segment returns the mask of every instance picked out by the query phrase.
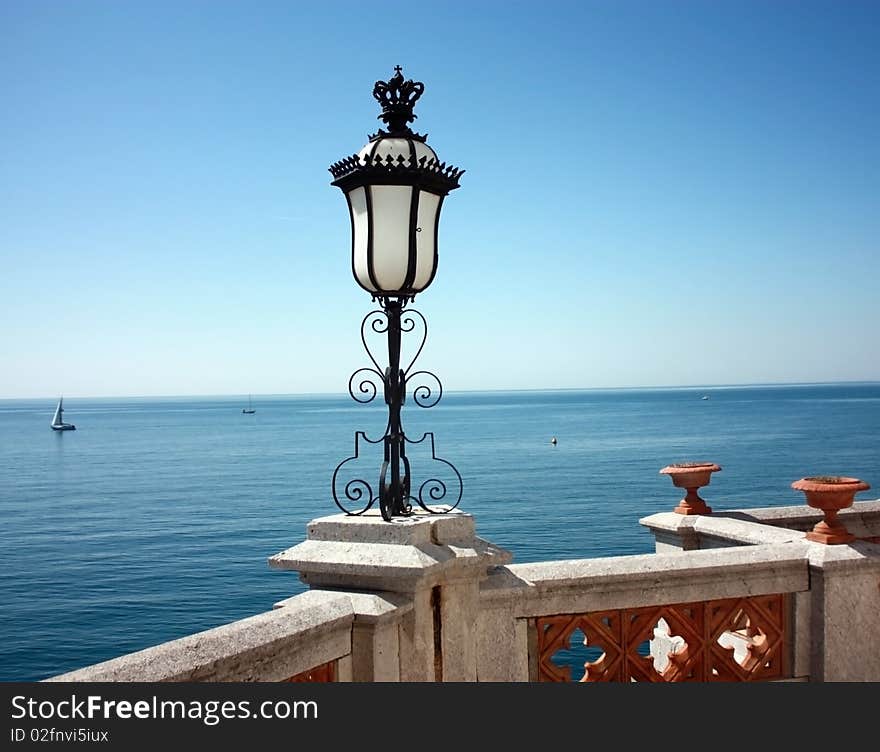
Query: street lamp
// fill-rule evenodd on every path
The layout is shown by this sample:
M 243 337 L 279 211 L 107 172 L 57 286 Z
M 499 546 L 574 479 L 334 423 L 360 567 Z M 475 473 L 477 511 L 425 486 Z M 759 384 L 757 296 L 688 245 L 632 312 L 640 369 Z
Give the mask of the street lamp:
M 439 216 L 444 197 L 458 186 L 462 171 L 440 161 L 423 136 L 412 131 L 409 125 L 416 117 L 412 109 L 424 90 L 424 83 L 404 79 L 399 65 L 389 81 L 376 81 L 372 93 L 383 109 L 380 115 L 388 130 L 380 129 L 358 153 L 335 163 L 328 169 L 347 199 L 352 229 L 352 271 L 356 281 L 381 307 L 367 314 L 361 323 L 361 339 L 373 366 L 356 370 L 349 380 L 349 394 L 360 403 L 372 402 L 381 386 L 388 409 L 388 420 L 383 437 L 370 440 L 363 431 L 355 432 L 355 453 L 337 466 L 331 482 L 335 503 L 348 514 L 363 514 L 377 502 L 384 520 L 411 514 L 413 502 L 432 514 L 448 511 L 459 505 L 463 481 L 453 465 L 435 455 L 433 432 L 427 432 L 418 440 L 409 439 L 403 430 L 400 415 L 409 384 L 414 402 L 421 407 L 433 407 L 443 395 L 439 379 L 429 371 L 411 371 L 428 335 L 425 317 L 407 305 L 434 280 L 438 258 L 437 243 Z M 445 499 L 449 490 L 441 478 L 429 478 L 414 488 L 405 447 L 430 440 L 431 458 L 451 468 L 459 489 L 454 503 L 432 508 L 429 503 Z M 359 477 L 343 484 L 340 473 L 344 465 L 359 458 L 360 443 L 383 444 L 384 456 L 376 489 Z M 367 342 L 367 329 L 377 334 L 387 333 L 388 366 L 382 371 Z M 401 336 L 419 327 L 422 340 L 407 367 L 401 367 Z M 363 507 L 353 510 L 342 504 L 341 493 L 347 501 Z

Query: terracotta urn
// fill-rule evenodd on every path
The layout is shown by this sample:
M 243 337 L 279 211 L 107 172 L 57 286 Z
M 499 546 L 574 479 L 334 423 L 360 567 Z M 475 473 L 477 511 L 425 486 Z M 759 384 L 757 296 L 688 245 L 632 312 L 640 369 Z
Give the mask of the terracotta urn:
M 711 474 L 722 469 L 719 465 L 707 462 L 686 462 L 668 465 L 658 472 L 670 476 L 675 487 L 686 489 L 686 495 L 675 508 L 674 512 L 685 515 L 702 514 L 710 514 L 712 510 L 698 494 L 698 489 L 709 484 L 711 479 Z
M 839 510 L 852 506 L 856 492 L 871 488 L 869 484 L 859 479 L 845 476 L 815 476 L 803 478 L 791 484 L 791 488 L 804 492 L 808 505 L 823 511 L 824 517 L 806 536 L 807 540 L 827 544 L 849 543 L 855 538 L 837 518 Z

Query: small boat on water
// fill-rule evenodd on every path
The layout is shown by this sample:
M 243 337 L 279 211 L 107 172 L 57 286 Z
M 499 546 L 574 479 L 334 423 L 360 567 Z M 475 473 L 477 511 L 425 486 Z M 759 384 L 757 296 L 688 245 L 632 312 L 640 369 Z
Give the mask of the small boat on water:
M 710 399 L 708 395 L 703 395 L 701 398 L 701 400 L 708 400 Z
M 249 395 L 248 402 L 248 408 L 242 408 L 242 414 L 254 414 L 255 410 L 252 406 L 251 395 Z
M 59 400 L 51 423 L 50 424 L 51 428 L 56 431 L 61 431 L 76 430 L 76 425 L 69 423 L 65 423 L 62 418 L 63 412 L 63 395 Z

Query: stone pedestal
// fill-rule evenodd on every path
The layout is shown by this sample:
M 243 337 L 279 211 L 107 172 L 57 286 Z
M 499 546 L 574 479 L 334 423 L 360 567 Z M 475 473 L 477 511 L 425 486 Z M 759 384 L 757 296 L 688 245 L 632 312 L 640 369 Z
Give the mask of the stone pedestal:
M 812 631 L 810 665 L 810 682 L 868 682 L 880 680 L 880 620 L 880 544 L 857 541 L 849 545 L 809 544 L 808 553 L 810 572 L 811 613 Z
M 695 530 L 695 526 L 698 520 L 696 515 L 682 515 L 675 513 L 658 513 L 639 520 L 639 523 L 649 528 L 655 537 L 655 553 L 667 553 L 675 551 L 686 551 L 697 550 L 701 548 L 699 536 Z
M 400 681 L 477 681 L 477 621 L 479 605 L 479 583 L 493 567 L 510 563 L 512 554 L 476 536 L 473 516 L 456 510 L 439 516 L 421 512 L 385 523 L 377 511 L 358 516 L 339 514 L 313 520 L 307 527 L 307 540 L 268 559 L 271 568 L 298 571 L 303 582 L 314 588 L 404 595 L 411 607 L 401 612 L 397 633 L 397 656 L 389 655 L 394 642 L 385 620 L 382 633 L 372 635 L 372 644 L 381 637 L 386 650 L 370 648 L 375 675 L 399 676 Z M 370 621 L 357 621 L 361 630 L 370 630 Z M 387 661 L 397 659 L 397 667 L 387 666 Z M 359 656 L 353 655 L 354 664 L 359 666 Z M 364 632 L 359 635 L 365 645 Z

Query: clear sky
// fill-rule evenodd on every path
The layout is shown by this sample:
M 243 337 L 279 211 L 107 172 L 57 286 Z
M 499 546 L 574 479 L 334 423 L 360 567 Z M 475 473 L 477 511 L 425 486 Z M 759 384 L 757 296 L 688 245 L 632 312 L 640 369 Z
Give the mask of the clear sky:
M 0 397 L 345 392 L 350 372 L 364 364 L 358 327 L 371 302 L 350 276 L 350 227 L 344 196 L 330 184 L 329 164 L 358 150 L 379 124 L 371 86 L 402 64 L 405 76 L 426 83 L 415 126 L 444 160 L 467 170 L 443 208 L 438 276 L 416 302 L 431 331 L 420 364 L 438 373 L 448 390 L 655 386 L 880 379 L 880 2 L 623 2 L 395 2 L 0 0 Z

